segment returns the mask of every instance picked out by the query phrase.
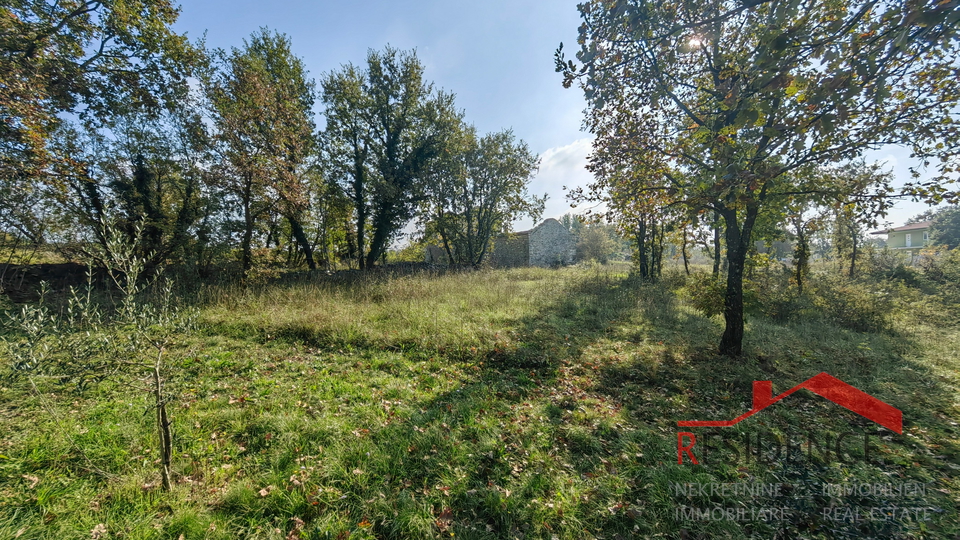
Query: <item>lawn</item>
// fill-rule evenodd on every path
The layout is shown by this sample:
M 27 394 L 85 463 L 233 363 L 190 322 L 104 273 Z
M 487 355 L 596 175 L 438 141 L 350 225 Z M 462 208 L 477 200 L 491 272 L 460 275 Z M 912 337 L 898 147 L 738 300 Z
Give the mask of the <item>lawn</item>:
M 0 380 L 0 538 L 339 539 L 389 538 L 953 538 L 960 533 L 960 406 L 958 402 L 960 333 L 955 312 L 916 292 L 892 314 L 883 332 L 856 332 L 823 318 L 781 324 L 757 315 L 748 317 L 746 355 L 736 362 L 714 354 L 723 320 L 702 315 L 679 289 L 679 273 L 654 286 L 630 279 L 627 267 L 613 265 L 432 274 L 300 278 L 247 288 L 203 288 L 197 295 L 198 324 L 171 344 L 166 357 L 174 440 L 173 489 L 161 491 L 151 396 L 139 390 L 137 375 L 119 375 L 79 392 L 48 377 L 25 374 Z M 823 371 L 903 411 L 903 434 L 897 434 L 805 390 L 730 428 L 678 428 L 678 420 L 728 420 L 751 409 L 753 380 L 770 380 L 776 395 Z M 677 439 L 681 430 L 723 441 L 698 465 L 677 462 Z M 839 457 L 823 450 L 846 433 Z M 793 453 L 773 456 L 776 444 L 795 443 Z

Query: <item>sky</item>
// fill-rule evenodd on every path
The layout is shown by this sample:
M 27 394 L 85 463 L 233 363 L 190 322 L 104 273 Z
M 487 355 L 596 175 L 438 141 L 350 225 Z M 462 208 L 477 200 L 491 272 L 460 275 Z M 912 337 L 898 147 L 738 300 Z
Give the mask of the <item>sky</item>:
M 553 53 L 562 41 L 569 56 L 577 50 L 576 38 L 580 22 L 575 0 L 395 0 L 391 1 L 305 0 L 184 0 L 175 29 L 195 40 L 205 34 L 208 46 L 227 49 L 242 46 L 244 39 L 263 26 L 290 36 L 294 54 L 302 59 L 315 80 L 347 63 L 363 65 L 368 49 L 381 49 L 388 44 L 402 50 L 415 49 L 425 68 L 426 79 L 457 96 L 457 106 L 465 111 L 465 118 L 483 134 L 509 128 L 541 158 L 539 170 L 530 187 L 531 194 L 548 195 L 544 217 L 558 217 L 570 211 L 581 212 L 586 208 L 571 209 L 563 188 L 587 185 L 592 177 L 584 168 L 591 144 L 591 136 L 581 130 L 585 102 L 579 88 L 563 89 L 561 76 L 554 71 Z M 909 178 L 909 151 L 896 149 L 870 153 L 868 159 L 886 161 L 901 182 Z M 900 202 L 886 219 L 896 225 L 927 208 L 924 204 Z M 524 229 L 534 225 L 527 219 L 515 223 L 515 229 Z

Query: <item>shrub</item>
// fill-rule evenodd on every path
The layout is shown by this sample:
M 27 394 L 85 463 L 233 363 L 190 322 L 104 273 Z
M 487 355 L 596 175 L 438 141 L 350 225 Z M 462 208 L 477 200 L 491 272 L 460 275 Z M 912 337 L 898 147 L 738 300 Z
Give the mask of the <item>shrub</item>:
M 723 277 L 716 277 L 708 273 L 699 272 L 692 274 L 686 281 L 686 285 L 682 288 L 682 293 L 694 307 L 708 317 L 723 313 L 725 290 L 725 283 Z
M 887 316 L 894 307 L 890 292 L 876 286 L 854 281 L 830 274 L 820 274 L 811 284 L 813 306 L 825 317 L 841 327 L 859 331 L 882 331 L 888 327 Z

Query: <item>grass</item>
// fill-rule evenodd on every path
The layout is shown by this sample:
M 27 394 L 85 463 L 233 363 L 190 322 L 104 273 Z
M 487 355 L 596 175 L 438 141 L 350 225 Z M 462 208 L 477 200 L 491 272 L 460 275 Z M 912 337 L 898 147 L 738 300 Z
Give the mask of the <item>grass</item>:
M 892 315 L 890 331 L 859 333 L 820 319 L 782 325 L 759 317 L 748 319 L 747 356 L 734 362 L 714 354 L 721 319 L 703 317 L 669 287 L 632 281 L 622 266 L 556 269 L 534 269 L 289 282 L 247 290 L 214 287 L 202 291 L 201 325 L 171 349 L 176 484 L 170 493 L 160 492 L 150 400 L 121 379 L 79 395 L 46 379 L 4 382 L 0 421 L 0 538 L 338 538 L 950 538 L 960 533 L 958 510 L 960 445 L 957 395 L 960 341 L 956 318 L 927 297 L 914 297 L 915 309 L 936 316 L 918 320 L 908 308 Z M 824 370 L 904 411 L 904 434 L 898 436 L 805 390 L 721 434 L 739 441 L 748 435 L 785 440 L 813 431 L 816 437 L 869 432 L 874 463 L 863 463 L 861 449 L 847 444 L 848 458 L 677 464 L 678 419 L 732 419 L 750 408 L 753 380 L 772 380 L 778 393 Z M 817 492 L 806 498 L 787 494 L 677 495 L 676 483 L 771 483 L 791 488 L 848 483 L 922 483 L 924 494 L 900 500 L 879 493 L 840 498 Z M 927 507 L 930 520 L 899 519 L 849 523 L 824 518 L 822 507 Z M 792 514 L 782 521 L 700 521 L 678 512 L 682 508 L 787 508 Z

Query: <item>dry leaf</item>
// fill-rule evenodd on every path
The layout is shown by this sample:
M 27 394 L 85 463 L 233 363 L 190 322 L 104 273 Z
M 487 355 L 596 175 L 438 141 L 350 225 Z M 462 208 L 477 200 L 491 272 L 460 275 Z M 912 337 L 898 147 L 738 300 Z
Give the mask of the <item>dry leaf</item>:
M 305 524 L 303 520 L 296 516 L 290 519 L 294 522 L 294 527 L 288 534 L 285 540 L 299 540 L 301 537 L 301 532 Z
M 453 517 L 452 510 L 448 507 L 446 507 L 437 518 L 436 523 L 441 532 L 446 532 L 451 526 L 453 522 Z
M 101 523 L 93 528 L 91 532 L 91 538 L 94 540 L 98 540 L 106 537 L 108 533 L 105 524 Z

